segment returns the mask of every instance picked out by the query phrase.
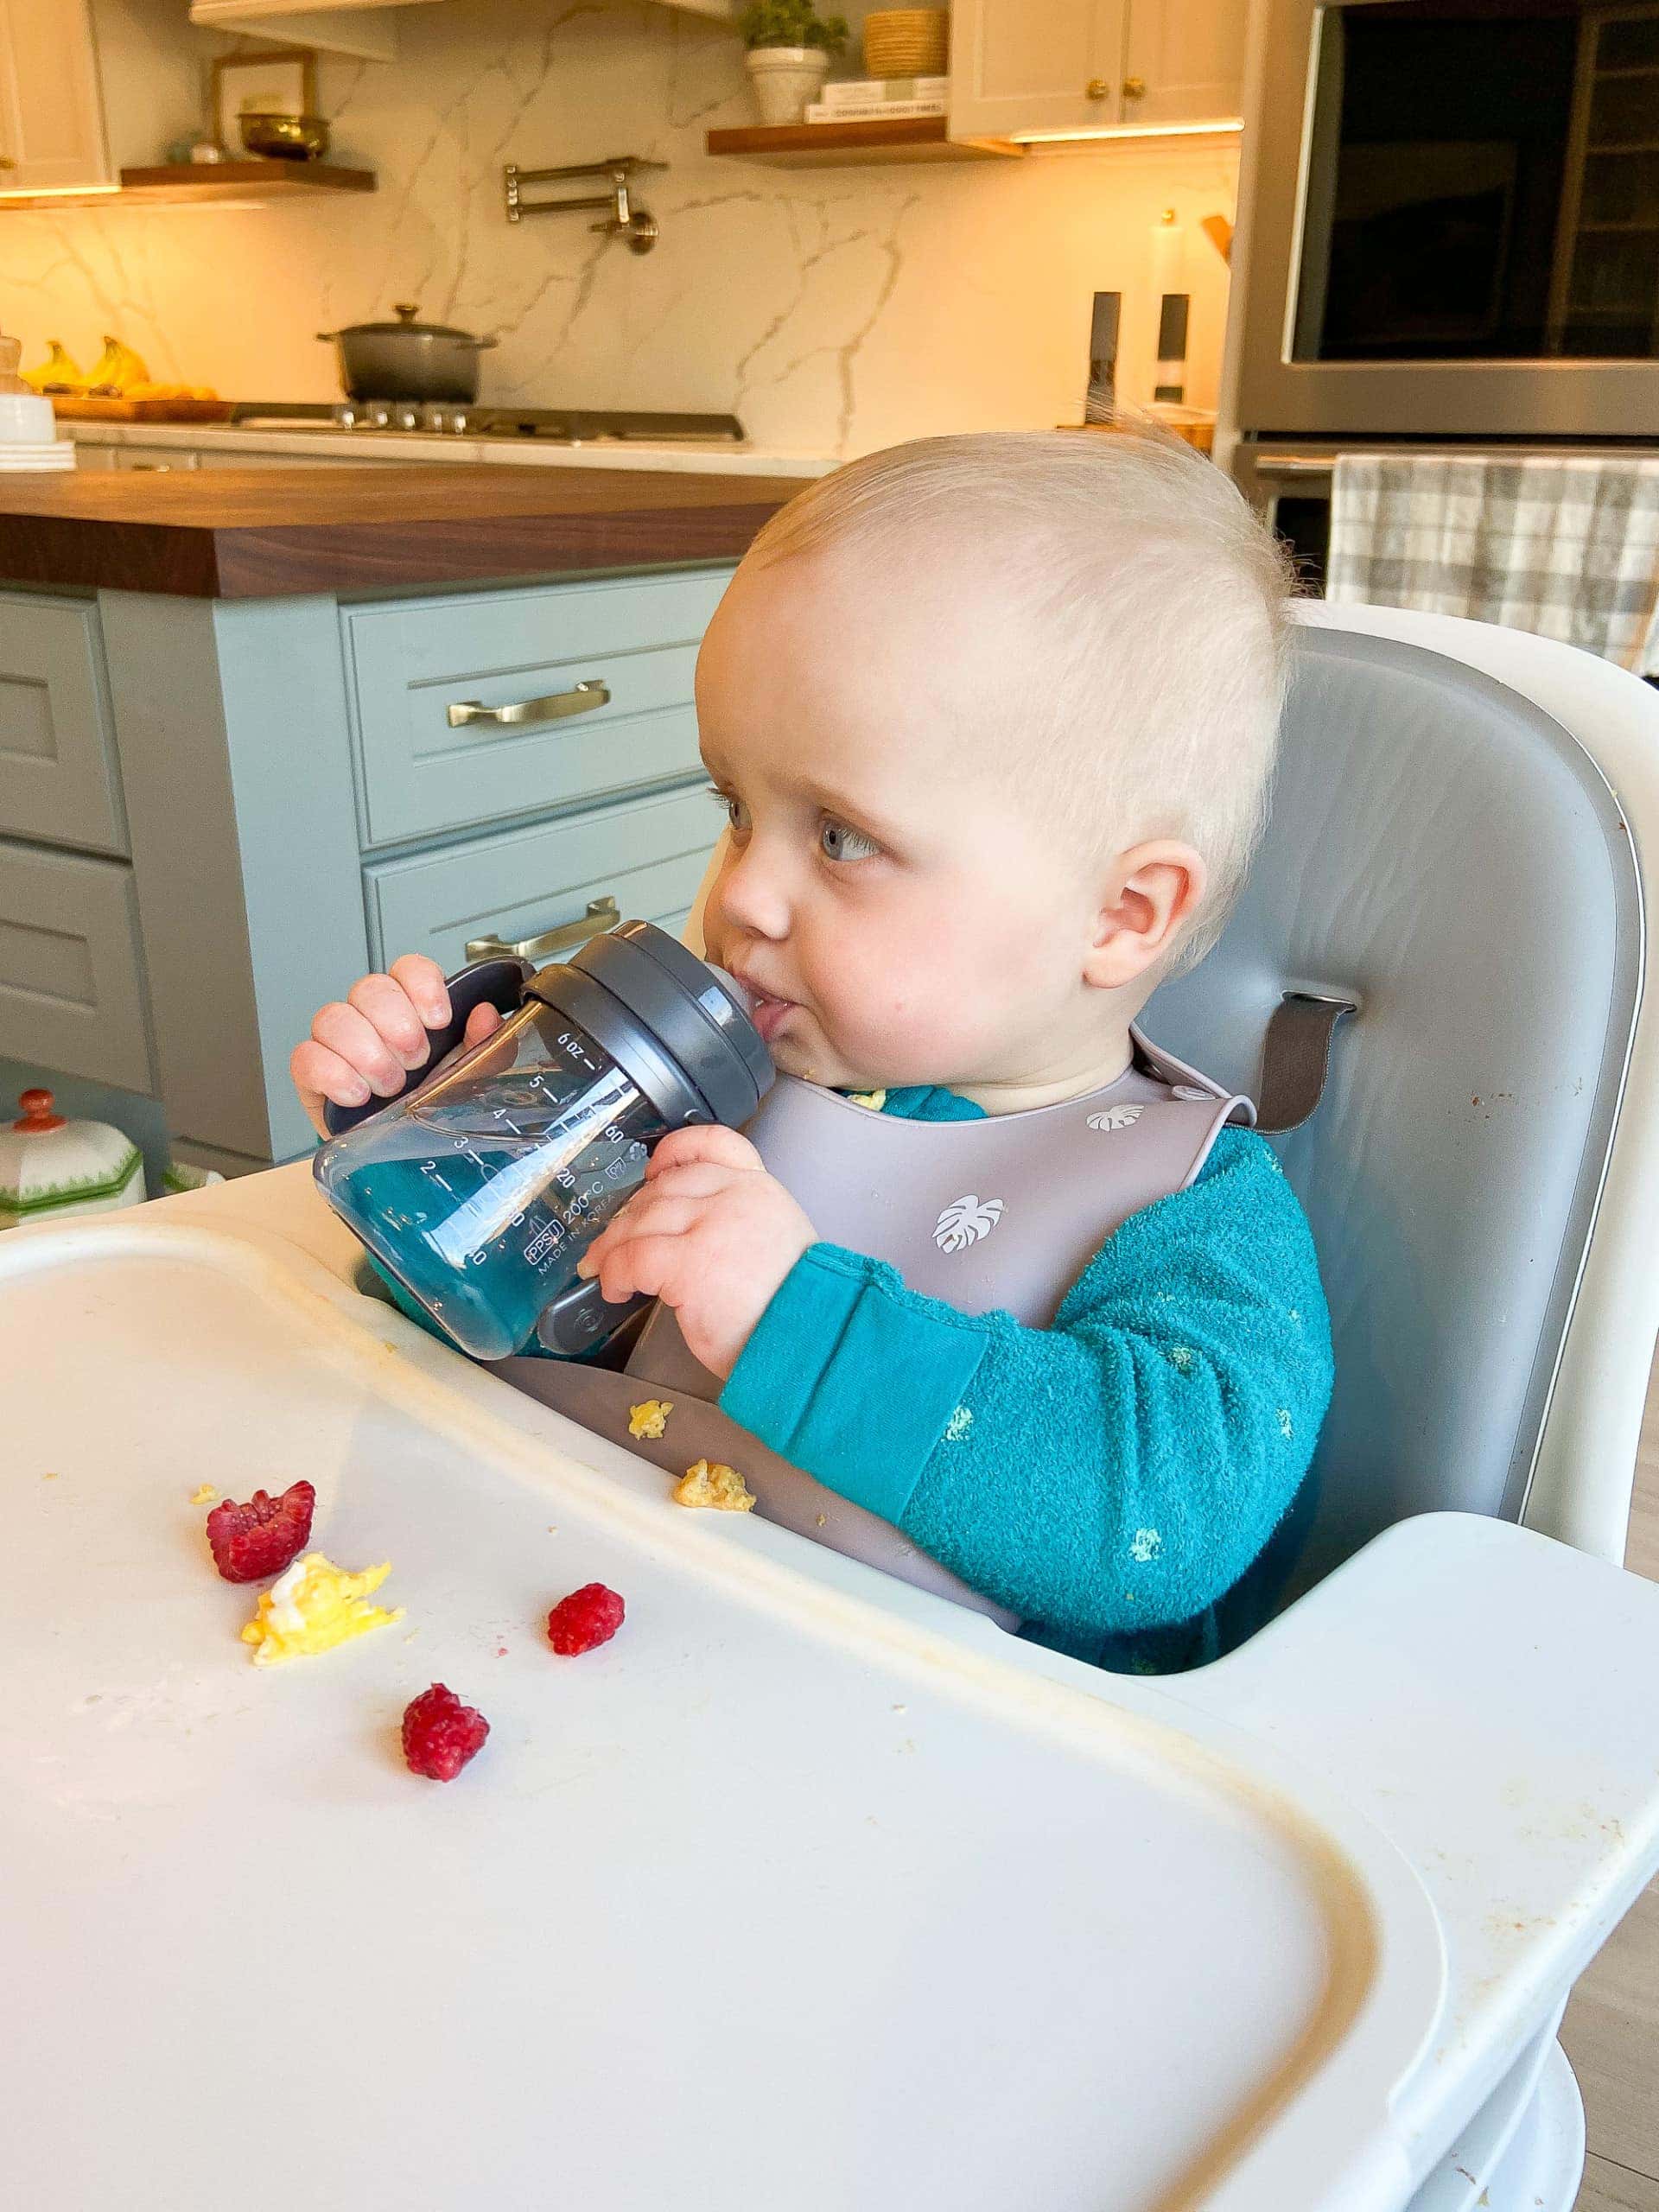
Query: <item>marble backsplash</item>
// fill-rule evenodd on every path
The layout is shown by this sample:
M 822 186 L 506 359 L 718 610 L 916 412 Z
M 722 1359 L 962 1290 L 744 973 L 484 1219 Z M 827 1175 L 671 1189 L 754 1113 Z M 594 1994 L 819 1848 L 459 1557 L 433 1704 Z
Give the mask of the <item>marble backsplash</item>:
M 728 29 L 647 0 L 445 0 L 399 15 L 400 58 L 390 65 L 319 58 L 320 105 L 334 124 L 334 158 L 377 170 L 378 193 L 264 209 L 119 207 L 0 213 L 0 325 L 22 333 L 29 362 L 56 335 L 85 361 L 112 329 L 144 353 L 157 378 L 211 384 L 232 397 L 336 398 L 333 351 L 313 334 L 418 299 L 424 316 L 499 336 L 483 360 L 482 397 L 532 404 L 733 410 L 766 446 L 846 456 L 930 431 L 1040 426 L 1080 419 L 1092 293 L 1124 293 L 1119 392 L 1130 402 L 1151 397 L 1156 329 L 1152 232 L 1163 207 L 1178 211 L 1192 305 L 1187 399 L 1214 405 L 1225 312 L 1226 270 L 1198 221 L 1234 209 L 1236 142 L 1198 137 L 1034 153 L 1021 162 L 787 171 L 705 156 L 704 130 L 754 120 L 739 41 Z M 97 0 L 118 159 L 147 161 L 197 121 L 196 87 L 207 59 L 238 41 L 178 28 L 183 0 Z M 579 215 L 505 222 L 500 165 L 550 166 L 626 150 L 668 162 L 639 195 L 661 223 L 660 244 L 645 257 L 591 233 Z

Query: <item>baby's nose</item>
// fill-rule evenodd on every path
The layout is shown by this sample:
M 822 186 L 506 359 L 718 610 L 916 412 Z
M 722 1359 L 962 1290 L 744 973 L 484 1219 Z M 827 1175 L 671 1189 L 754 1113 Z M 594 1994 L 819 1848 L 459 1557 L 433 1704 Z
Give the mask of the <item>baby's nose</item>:
M 752 846 L 734 856 L 718 880 L 709 902 L 719 919 L 731 927 L 774 942 L 787 934 L 790 914 L 789 892 L 780 872 Z

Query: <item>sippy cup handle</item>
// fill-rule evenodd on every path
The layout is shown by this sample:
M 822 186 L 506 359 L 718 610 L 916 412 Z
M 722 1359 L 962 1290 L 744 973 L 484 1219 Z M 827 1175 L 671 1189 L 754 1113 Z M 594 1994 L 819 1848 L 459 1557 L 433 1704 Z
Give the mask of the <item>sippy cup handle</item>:
M 536 971 L 531 963 L 519 958 L 493 958 L 473 963 L 445 980 L 451 1007 L 451 1019 L 443 1027 L 426 1031 L 430 1044 L 426 1059 L 407 1075 L 403 1089 L 393 1096 L 401 1096 L 426 1077 L 435 1065 L 461 1043 L 468 1019 L 479 1005 L 488 1002 L 505 1016 L 516 1012 L 523 1002 L 525 986 Z M 337 1135 L 365 1121 L 393 1100 L 376 1096 L 359 1107 L 341 1107 L 330 1101 L 324 1105 L 325 1125 L 329 1136 Z

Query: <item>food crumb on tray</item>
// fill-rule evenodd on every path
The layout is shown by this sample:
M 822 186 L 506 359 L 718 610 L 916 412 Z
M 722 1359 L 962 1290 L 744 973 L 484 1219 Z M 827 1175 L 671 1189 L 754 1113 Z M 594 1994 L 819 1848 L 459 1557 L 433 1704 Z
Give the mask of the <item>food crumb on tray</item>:
M 298 1560 L 259 1599 L 256 1616 L 241 1630 L 242 1640 L 253 1645 L 253 1663 L 265 1666 L 302 1656 L 314 1656 L 404 1617 L 402 1607 L 387 1612 L 365 1602 L 391 1573 L 389 1561 L 353 1574 L 338 1567 L 323 1554 L 312 1552 Z
M 741 1512 L 751 1511 L 756 1503 L 741 1474 L 724 1463 L 710 1463 L 704 1458 L 691 1466 L 674 1489 L 673 1498 L 683 1506 Z
M 210 1484 L 203 1483 L 191 1495 L 189 1502 L 194 1507 L 212 1503 L 218 1497 L 217 1489 Z
M 629 1408 L 628 1428 L 630 1435 L 637 1439 L 659 1440 L 664 1435 L 668 1415 L 673 1411 L 673 1402 L 649 1399 Z

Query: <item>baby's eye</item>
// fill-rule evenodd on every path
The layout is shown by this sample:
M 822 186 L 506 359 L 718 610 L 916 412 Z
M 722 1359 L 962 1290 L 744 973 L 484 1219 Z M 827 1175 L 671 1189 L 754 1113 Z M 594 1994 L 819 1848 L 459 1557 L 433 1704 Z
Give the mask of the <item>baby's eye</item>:
M 734 834 L 746 834 L 749 826 L 747 810 L 740 799 L 712 785 L 705 787 L 709 797 L 726 811 L 728 825 Z
M 880 849 L 864 834 L 831 817 L 824 819 L 820 830 L 820 847 L 826 858 L 837 862 L 852 861 L 875 855 Z

